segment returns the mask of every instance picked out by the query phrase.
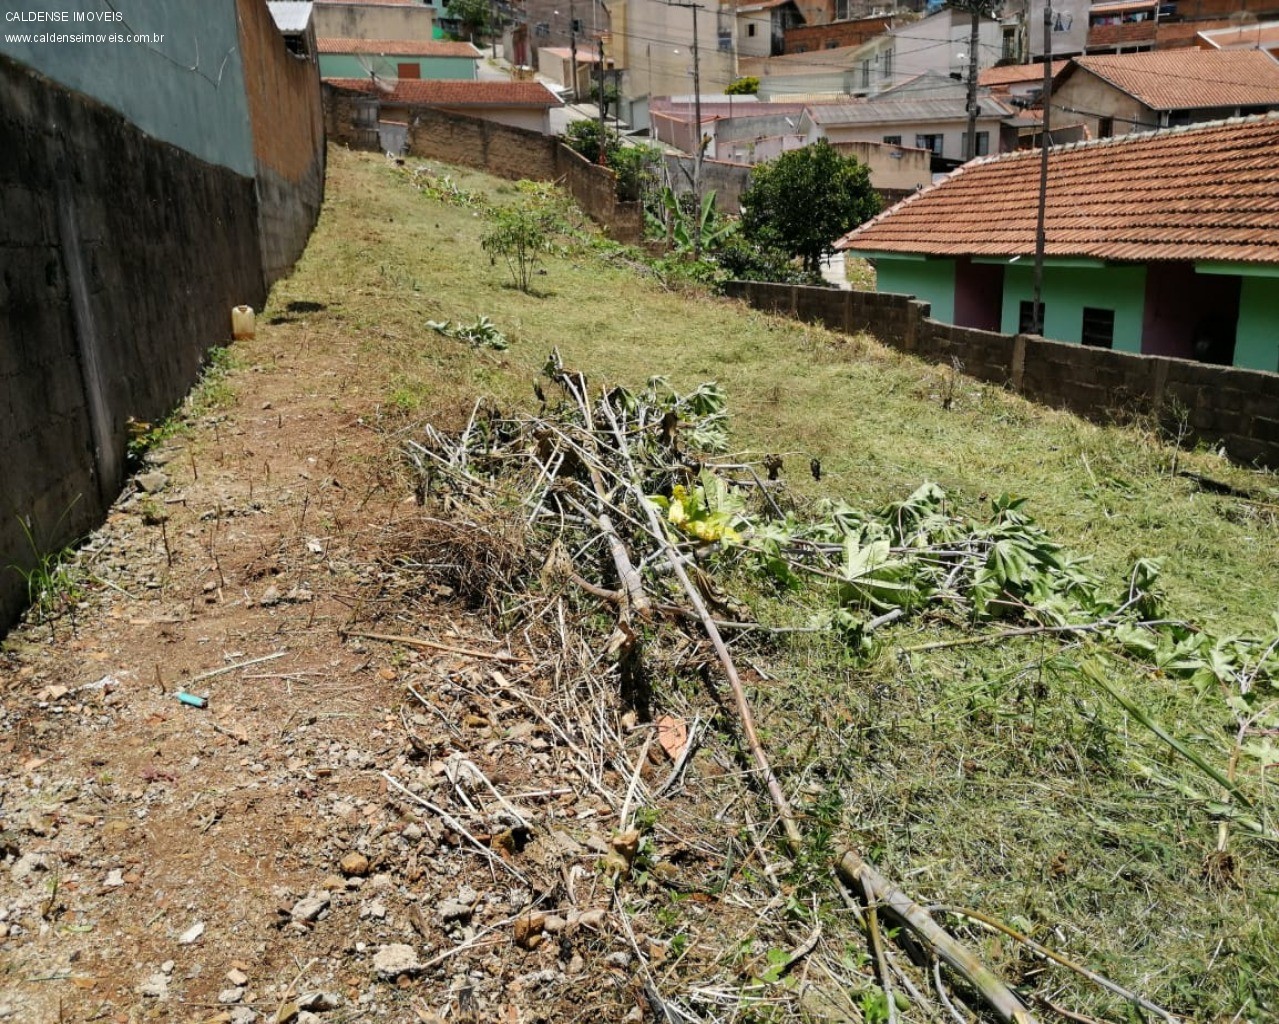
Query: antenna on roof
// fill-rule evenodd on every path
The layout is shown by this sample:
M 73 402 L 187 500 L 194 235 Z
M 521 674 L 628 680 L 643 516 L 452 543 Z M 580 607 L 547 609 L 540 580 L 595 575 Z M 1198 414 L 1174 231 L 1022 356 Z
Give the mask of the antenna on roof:
M 376 90 L 386 95 L 392 94 L 398 83 L 398 67 L 393 61 L 384 56 L 368 54 L 358 54 L 356 56 L 361 68 Z

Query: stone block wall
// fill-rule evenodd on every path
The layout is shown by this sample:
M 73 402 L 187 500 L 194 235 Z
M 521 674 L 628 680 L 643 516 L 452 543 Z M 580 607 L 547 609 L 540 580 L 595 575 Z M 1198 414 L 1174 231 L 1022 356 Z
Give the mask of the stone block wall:
M 958 366 L 967 375 L 1015 390 L 1029 399 L 1102 422 L 1137 414 L 1157 413 L 1166 419 L 1185 423 L 1189 438 L 1220 445 L 1236 461 L 1279 468 L 1279 374 L 1208 365 L 1186 360 L 1113 351 L 1021 335 L 1013 336 L 944 324 L 929 318 L 929 306 L 908 296 L 755 282 L 730 282 L 725 291 L 760 310 L 820 324 L 849 334 L 867 332 L 889 345 L 934 362 Z

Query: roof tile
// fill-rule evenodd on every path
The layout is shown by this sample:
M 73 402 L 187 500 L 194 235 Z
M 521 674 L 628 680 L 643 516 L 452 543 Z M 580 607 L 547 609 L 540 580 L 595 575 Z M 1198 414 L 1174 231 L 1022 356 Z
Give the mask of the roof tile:
M 1279 124 L 1279 113 L 1267 116 L 1076 144 L 1050 151 L 1046 214 L 1046 255 L 1122 261 L 1213 260 L 1279 264 Z M 867 252 L 900 252 L 939 256 L 981 255 L 1009 258 L 1034 254 L 1039 177 L 1040 151 L 1029 150 L 971 162 L 938 184 L 914 195 L 839 240 L 837 247 Z
M 392 89 L 380 89 L 372 80 L 337 78 L 326 78 L 325 82 L 336 88 L 369 93 L 378 92 L 386 103 L 440 107 L 512 107 L 545 108 L 562 106 L 561 101 L 540 82 L 468 81 L 452 81 L 401 79 L 395 82 Z
M 462 57 L 478 59 L 483 55 L 472 43 L 438 40 L 389 40 L 328 37 L 317 39 L 317 51 L 322 54 L 363 54 L 435 57 Z
M 1279 62 L 1260 50 L 1234 50 L 1179 49 L 1150 52 L 1076 57 L 1073 64 L 1099 77 L 1132 96 L 1153 110 L 1172 110 L 1219 107 L 1279 105 Z M 1076 69 L 1072 66 L 1063 75 L 1061 83 Z

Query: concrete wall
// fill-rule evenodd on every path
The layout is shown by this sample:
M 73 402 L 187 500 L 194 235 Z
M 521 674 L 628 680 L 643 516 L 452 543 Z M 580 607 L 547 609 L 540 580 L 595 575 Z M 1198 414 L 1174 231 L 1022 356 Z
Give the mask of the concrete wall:
M 423 5 L 403 6 L 330 3 L 316 3 L 313 14 L 316 38 L 348 38 L 394 40 L 429 40 L 433 38 L 436 13 L 431 7 Z
M 926 150 L 914 148 L 911 144 L 915 139 L 903 137 L 903 145 L 897 146 L 875 141 L 863 141 L 839 143 L 833 146 L 841 155 L 854 157 L 869 169 L 871 185 L 878 190 L 909 192 L 930 184 L 932 180 L 931 165 L 931 154 Z M 992 153 L 997 148 L 992 141 Z
M 737 215 L 741 212 L 741 195 L 749 185 L 750 165 L 712 160 L 703 160 L 701 175 L 703 195 L 714 189 L 716 209 L 722 213 Z M 668 154 L 664 158 L 672 186 L 678 194 L 692 193 L 693 158 Z
M 881 258 L 877 259 L 877 285 L 880 290 L 891 293 L 913 295 L 930 305 L 939 321 L 951 322 L 954 314 L 955 261 L 950 259 L 921 260 L 916 258 L 907 259 Z
M 123 17 L 122 21 L 93 24 L 37 24 L 21 27 L 16 34 L 67 33 L 162 35 L 161 41 L 142 43 L 81 42 L 46 43 L 5 40 L 15 27 L 7 22 L 0 34 L 0 52 L 69 88 L 88 95 L 121 114 L 151 136 L 169 142 L 209 162 L 251 177 L 255 170 L 251 141 L 244 128 L 248 118 L 243 61 L 236 25 L 236 0 L 203 0 L 199 3 L 174 3 L 169 0 L 116 0 L 113 6 Z M 52 12 L 74 9 L 106 9 L 106 5 L 65 3 L 60 0 L 22 0 L 21 4 L 5 4 L 8 10 Z
M 323 199 L 324 147 L 316 65 L 291 54 L 259 0 L 212 0 L 200 5 L 118 0 L 119 21 L 89 27 L 76 23 L 37 26 L 35 33 L 156 35 L 150 42 L 0 43 L 17 60 L 0 53 L 0 326 L 0 631 L 15 619 L 27 597 L 20 571 L 82 537 L 97 524 L 124 482 L 128 420 L 161 421 L 195 382 L 207 348 L 229 341 L 231 305 L 263 305 L 269 284 L 287 272 L 304 247 Z M 58 9 L 58 5 L 31 3 L 27 9 Z
M 375 97 L 343 91 L 327 83 L 322 83 L 322 90 L 325 132 L 329 141 L 357 150 L 380 151 L 379 130 L 379 103 Z
M 562 181 L 582 209 L 616 240 L 630 244 L 640 241 L 644 232 L 641 204 L 617 201 L 615 176 L 610 169 L 593 165 L 552 136 L 519 127 L 513 127 L 445 111 L 419 109 L 409 130 L 409 151 L 411 155 L 474 167 L 503 178 Z
M 197 157 L 144 132 L 116 112 L 0 56 L 0 195 L 4 207 L 0 222 L 0 629 L 13 621 L 26 599 L 23 579 L 8 566 L 29 567 L 36 561 L 21 524 L 28 524 L 40 554 L 59 550 L 95 526 L 123 483 L 127 420 L 158 421 L 177 403 L 195 380 L 205 350 L 229 338 L 229 309 L 238 302 L 261 306 L 265 297 L 252 176 Z
M 267 287 L 290 272 L 303 251 L 319 215 L 324 193 L 325 159 L 325 136 L 319 77 L 315 61 L 290 54 L 265 5 L 258 0 L 237 0 L 257 195 L 257 213 L 263 275 Z
M 1021 335 L 1015 336 L 953 326 L 930 319 L 930 305 L 899 294 L 860 292 L 752 282 L 730 282 L 725 291 L 759 309 L 816 323 L 847 333 L 867 332 L 893 347 L 945 365 L 957 359 L 967 375 L 1015 390 L 1030 399 L 1104 422 L 1117 413 L 1185 411 L 1194 439 L 1222 445 L 1233 459 L 1279 469 L 1279 374 L 1214 366 L 1178 359 L 1091 348 Z

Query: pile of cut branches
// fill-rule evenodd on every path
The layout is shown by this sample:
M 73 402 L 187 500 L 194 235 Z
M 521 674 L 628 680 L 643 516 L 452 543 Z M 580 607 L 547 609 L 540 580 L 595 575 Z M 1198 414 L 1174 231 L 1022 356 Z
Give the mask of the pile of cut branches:
M 543 405 L 539 415 L 506 415 L 478 403 L 463 431 L 448 434 L 432 427 L 404 445 L 422 503 L 430 506 L 414 563 L 494 614 L 506 632 L 545 654 L 522 680 L 540 675 L 539 699 L 597 702 L 604 681 L 618 690 L 621 709 L 569 712 L 553 722 L 557 734 L 579 757 L 577 772 L 600 795 L 621 779 L 613 852 L 599 863 L 618 894 L 622 919 L 653 909 L 636 877 L 662 874 L 640 869 L 647 830 L 664 814 L 688 818 L 690 801 L 717 806 L 721 825 L 736 805 L 736 825 L 717 854 L 726 865 L 716 896 L 777 919 L 762 966 L 678 957 L 698 971 L 645 971 L 649 1001 L 671 1020 L 716 1018 L 729 1005 L 826 1016 L 858 1014 L 866 1020 L 965 1019 L 956 1002 L 1004 1021 L 1031 1021 L 1030 996 L 1017 993 L 855 848 L 814 845 L 792 803 L 798 782 L 777 777 L 760 736 L 746 683 L 770 682 L 751 655 L 786 632 L 828 632 L 855 654 L 867 651 L 885 624 L 922 611 L 1007 627 L 995 636 L 1043 631 L 1114 636 L 1135 652 L 1180 642 L 1183 652 L 1212 646 L 1212 639 L 1161 616 L 1155 563 L 1138 562 L 1123 593 L 1110 597 L 1080 563 L 1068 559 L 1012 496 L 996 499 L 990 519 L 978 522 L 953 513 L 942 490 L 927 483 L 904 501 L 870 515 L 833 502 L 801 509 L 779 481 L 780 457 L 749 460 L 728 453 L 725 395 L 712 383 L 681 395 L 658 377 L 641 389 L 610 388 L 597 394 L 554 353 L 534 387 Z M 863 959 L 848 961 L 849 937 L 814 913 L 809 937 L 790 934 L 786 912 L 799 890 L 786 881 L 816 847 L 825 850 L 823 873 L 846 909 L 839 921 L 862 934 Z M 763 624 L 724 587 L 745 569 L 782 593 L 802 588 L 817 596 L 818 611 L 802 623 Z M 1028 946 L 1164 1020 L 1174 1019 L 1150 1001 L 1056 955 L 978 911 L 957 912 Z M 824 987 L 808 978 L 795 991 L 785 988 L 798 963 L 819 964 Z M 1257 655 L 1250 681 L 1271 678 L 1274 647 L 1238 655 Z M 655 739 L 675 763 L 663 781 L 651 777 Z M 711 695 L 710 711 L 694 713 L 688 683 Z M 637 758 L 627 746 L 626 730 L 647 736 Z M 735 858 L 756 862 L 757 872 L 732 867 Z M 897 936 L 905 961 L 887 940 Z M 727 701 L 714 681 L 727 682 Z

